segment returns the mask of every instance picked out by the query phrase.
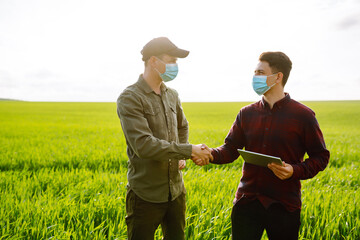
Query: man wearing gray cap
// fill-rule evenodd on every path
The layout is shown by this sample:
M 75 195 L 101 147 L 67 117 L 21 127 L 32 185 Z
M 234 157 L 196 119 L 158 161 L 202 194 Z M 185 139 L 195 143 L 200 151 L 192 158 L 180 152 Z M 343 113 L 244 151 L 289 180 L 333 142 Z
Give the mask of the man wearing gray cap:
M 168 87 L 163 83 L 173 80 L 177 75 L 178 71 L 177 58 L 186 58 L 190 52 L 179 48 L 166 37 L 160 37 L 152 40 L 145 45 L 142 50 L 142 59 L 145 63 L 145 70 L 136 83 L 128 87 L 122 92 L 117 101 L 117 111 L 126 140 L 127 145 L 128 165 L 128 180 L 126 202 L 126 221 L 129 240 L 137 239 L 142 240 L 153 239 L 157 228 L 161 224 L 165 239 L 178 240 L 184 240 L 185 216 L 185 190 L 181 170 L 186 162 L 182 159 L 192 158 L 196 164 L 207 164 L 211 155 L 207 148 L 201 145 L 192 145 L 188 143 L 188 123 L 185 117 L 178 94 L 175 90 Z

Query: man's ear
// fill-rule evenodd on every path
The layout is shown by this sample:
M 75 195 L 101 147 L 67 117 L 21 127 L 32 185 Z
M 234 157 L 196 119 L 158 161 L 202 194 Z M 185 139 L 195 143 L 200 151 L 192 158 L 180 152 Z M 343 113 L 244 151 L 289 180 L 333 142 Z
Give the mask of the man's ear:
M 156 67 L 157 62 L 157 58 L 155 56 L 151 56 L 148 61 L 148 64 L 152 67 Z
M 283 77 L 284 76 L 282 72 L 278 72 L 276 76 L 276 83 L 282 83 Z

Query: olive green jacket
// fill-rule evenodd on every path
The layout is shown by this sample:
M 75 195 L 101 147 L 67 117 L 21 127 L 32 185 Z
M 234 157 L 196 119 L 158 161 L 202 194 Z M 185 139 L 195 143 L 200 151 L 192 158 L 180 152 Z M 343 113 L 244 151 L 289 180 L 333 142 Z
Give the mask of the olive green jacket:
M 129 158 L 128 165 L 128 188 L 133 190 L 141 199 L 151 202 L 164 202 L 177 198 L 180 194 L 185 193 L 185 189 L 181 172 L 178 167 L 180 159 L 187 159 L 191 157 L 192 145 L 188 144 L 188 123 L 185 117 L 177 92 L 162 83 L 160 96 L 155 93 L 140 74 L 139 80 L 134 84 L 128 87 L 122 92 L 117 101 L 117 111 L 126 140 L 127 146 L 127 154 Z

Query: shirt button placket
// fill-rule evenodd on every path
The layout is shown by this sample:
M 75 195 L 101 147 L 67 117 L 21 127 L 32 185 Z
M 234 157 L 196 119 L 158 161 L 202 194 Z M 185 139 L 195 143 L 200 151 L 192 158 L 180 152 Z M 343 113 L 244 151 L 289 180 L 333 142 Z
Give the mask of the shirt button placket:
M 165 110 L 165 115 L 168 128 L 168 139 L 171 140 L 171 133 L 170 129 L 171 125 L 170 127 L 170 120 L 169 115 Z
M 267 147 L 267 142 L 269 133 L 269 129 L 271 124 L 272 118 L 272 114 L 273 113 L 269 112 L 265 119 L 264 138 L 262 147 L 265 148 Z

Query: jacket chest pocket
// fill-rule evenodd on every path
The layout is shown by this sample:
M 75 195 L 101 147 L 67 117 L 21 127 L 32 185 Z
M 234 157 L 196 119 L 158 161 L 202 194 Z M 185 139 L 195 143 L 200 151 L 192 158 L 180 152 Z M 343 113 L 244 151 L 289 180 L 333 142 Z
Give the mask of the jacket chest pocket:
M 149 127 L 151 130 L 154 136 L 160 138 L 164 138 L 163 127 L 166 123 L 164 118 L 160 113 L 160 107 L 156 106 L 154 106 L 150 107 L 144 108 L 144 116 L 147 120 Z

